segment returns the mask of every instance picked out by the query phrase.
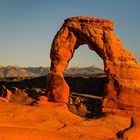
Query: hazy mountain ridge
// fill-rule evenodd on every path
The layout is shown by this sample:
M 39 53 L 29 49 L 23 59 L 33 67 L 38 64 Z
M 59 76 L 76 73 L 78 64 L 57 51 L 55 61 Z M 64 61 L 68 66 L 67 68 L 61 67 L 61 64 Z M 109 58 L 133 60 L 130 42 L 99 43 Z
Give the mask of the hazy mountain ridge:
M 0 66 L 0 76 L 1 78 L 6 77 L 38 77 L 47 75 L 49 72 L 49 67 L 26 67 L 10 66 L 5 66 L 7 67 Z M 100 75 L 104 74 L 104 70 L 93 65 L 94 66 L 86 67 L 72 67 L 65 70 L 64 75 L 67 76 L 93 76 Z
M 19 67 L 15 66 L 8 66 L 4 67 L 0 67 L 0 77 L 35 77 L 38 76 L 34 73 L 29 71 L 24 68 Z
M 23 69 L 25 69 L 25 70 L 31 73 L 34 73 L 37 77 L 47 75 L 49 72 L 49 67 L 28 67 Z
M 69 76 L 90 76 L 98 75 L 102 74 L 100 75 L 105 74 L 103 69 L 97 67 L 93 65 L 94 66 L 84 67 L 72 67 L 68 69 L 65 70 L 64 75 Z

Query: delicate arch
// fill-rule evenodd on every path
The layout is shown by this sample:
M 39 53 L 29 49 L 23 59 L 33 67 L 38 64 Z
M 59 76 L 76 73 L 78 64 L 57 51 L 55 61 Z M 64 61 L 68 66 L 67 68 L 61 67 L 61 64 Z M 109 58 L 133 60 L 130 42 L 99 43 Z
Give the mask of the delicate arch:
M 113 22 L 104 19 L 88 17 L 71 17 L 73 18 L 66 19 L 64 23 L 61 28 L 56 35 L 53 41 L 51 50 L 50 54 L 51 60 L 51 65 L 50 72 L 48 76 L 47 95 L 50 101 L 63 102 L 68 102 L 69 92 L 69 87 L 65 81 L 63 77 L 63 72 L 67 66 L 69 62 L 73 56 L 74 52 L 80 45 L 87 44 L 91 50 L 95 51 L 104 61 L 104 69 L 107 75 L 108 81 L 105 88 L 104 92 L 103 104 L 104 110 L 108 111 L 112 111 L 112 109 L 127 109 L 131 110 L 135 108 L 139 108 L 140 107 L 136 102 L 140 101 L 140 75 L 137 76 L 140 71 L 140 67 L 137 64 L 136 60 L 130 52 L 126 50 L 124 50 L 120 41 L 113 31 L 114 26 Z M 133 92 L 133 98 L 131 97 Z

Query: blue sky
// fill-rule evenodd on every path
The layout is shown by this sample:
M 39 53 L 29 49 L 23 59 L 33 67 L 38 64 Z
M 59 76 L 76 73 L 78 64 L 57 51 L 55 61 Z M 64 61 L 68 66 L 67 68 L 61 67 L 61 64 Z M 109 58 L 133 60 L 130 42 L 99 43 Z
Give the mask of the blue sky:
M 118 36 L 123 44 L 125 48 L 133 52 L 140 63 L 140 15 L 140 0 L 0 0 L 0 65 L 18 65 L 23 67 L 32 66 L 50 66 L 50 61 L 49 54 L 51 46 L 52 41 L 55 35 L 63 23 L 64 19 L 74 16 L 82 16 L 80 15 L 88 16 L 104 18 L 109 19 L 114 21 L 115 25 L 115 32 Z M 102 66 L 102 60 L 97 56 L 95 52 L 90 51 L 87 46 L 80 46 L 76 51 L 74 56 L 70 63 L 70 66 L 88 66 L 93 65 Z

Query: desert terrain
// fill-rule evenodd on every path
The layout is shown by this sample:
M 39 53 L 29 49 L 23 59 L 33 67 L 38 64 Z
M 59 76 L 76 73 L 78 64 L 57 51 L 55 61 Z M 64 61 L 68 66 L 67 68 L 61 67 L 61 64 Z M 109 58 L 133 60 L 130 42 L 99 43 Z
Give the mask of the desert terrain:
M 139 103 L 140 99 L 140 67 L 132 53 L 125 49 L 115 33 L 114 32 L 114 23 L 109 20 L 98 18 L 80 16 L 66 19 L 53 40 L 50 53 L 51 63 L 50 69 L 38 68 L 0 67 L 0 73 L 1 75 L 0 84 L 0 136 L 1 140 L 25 139 L 42 140 L 92 140 L 139 140 L 140 138 L 139 131 L 140 133 L 140 107 Z M 104 71 L 93 66 L 76 70 L 77 68 L 65 70 L 73 56 L 76 49 L 82 44 L 87 44 L 91 50 L 93 50 L 103 59 L 104 65 Z M 46 74 L 45 71 L 48 72 L 46 78 Z M 14 73 L 12 78 L 12 73 Z M 88 69 L 89 75 L 87 72 Z
M 1 94 L 5 89 L 7 92 L 11 91 L 12 95 L 9 101 L 0 100 L 0 139 L 3 140 L 38 140 L 47 140 L 45 139 L 54 140 L 108 140 L 127 139 L 132 137 L 122 134 L 131 126 L 131 118 L 129 117 L 112 114 L 103 114 L 101 108 L 102 93 L 100 94 L 103 90 L 105 84 L 106 78 L 105 76 L 101 77 L 93 77 L 95 78 L 87 77 L 64 77 L 72 90 L 70 96 L 69 103 L 67 104 L 51 102 L 46 101 L 43 97 L 45 90 L 45 82 L 47 77 L 45 75 L 44 77 L 32 78 L 28 79 L 20 80 L 13 78 L 1 80 L 0 84 L 1 88 Z M 45 103 L 41 104 L 37 104 L 39 98 Z M 74 90 L 75 83 L 77 85 Z M 140 139 L 136 137 L 135 139 Z
M 127 2 L 122 0 L 113 1 L 95 0 L 72 0 L 68 1 L 38 0 L 0 0 L 0 55 L 0 140 L 140 140 L 140 49 L 139 45 L 140 37 L 140 17 L 138 13 L 140 13 L 140 1 L 136 0 Z
M 1 120 L 0 118 L 0 139 L 3 140 L 47 140 L 45 139 L 54 140 L 73 140 L 71 139 L 78 140 L 113 140 L 118 139 L 116 135 L 120 130 L 124 130 L 125 128 L 129 127 L 130 122 L 129 118 L 112 115 L 108 115 L 99 119 L 92 119 L 82 118 L 68 111 L 66 106 L 62 104 L 52 103 L 47 102 L 47 104 L 41 107 L 32 106 L 28 106 L 11 103 L 1 103 L 0 106 L 1 110 L 0 111 Z

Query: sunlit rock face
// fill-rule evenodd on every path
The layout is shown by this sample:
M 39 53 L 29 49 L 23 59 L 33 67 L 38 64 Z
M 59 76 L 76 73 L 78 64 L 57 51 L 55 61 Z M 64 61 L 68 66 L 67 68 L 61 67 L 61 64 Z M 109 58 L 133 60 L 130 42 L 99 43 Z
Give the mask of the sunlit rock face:
M 123 48 L 122 44 L 118 38 L 113 31 L 114 27 L 113 22 L 105 19 L 95 18 L 89 17 L 85 17 L 74 17 L 66 19 L 64 23 L 56 35 L 53 41 L 51 50 L 50 54 L 51 60 L 51 65 L 50 72 L 48 77 L 47 96 L 50 101 L 61 102 L 68 102 L 69 94 L 69 88 L 63 77 L 63 73 L 67 66 L 69 62 L 72 58 L 76 49 L 81 45 L 86 44 L 88 45 L 89 49 L 96 52 L 103 60 L 104 64 L 104 71 L 106 72 L 108 80 L 105 87 L 104 91 L 104 95 L 102 104 L 103 108 L 103 111 L 108 112 L 119 112 L 120 110 L 124 110 L 132 112 L 140 111 L 140 67 L 137 62 L 133 55 L 128 51 Z

